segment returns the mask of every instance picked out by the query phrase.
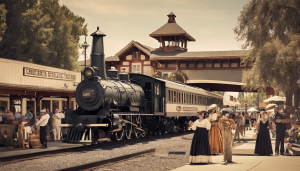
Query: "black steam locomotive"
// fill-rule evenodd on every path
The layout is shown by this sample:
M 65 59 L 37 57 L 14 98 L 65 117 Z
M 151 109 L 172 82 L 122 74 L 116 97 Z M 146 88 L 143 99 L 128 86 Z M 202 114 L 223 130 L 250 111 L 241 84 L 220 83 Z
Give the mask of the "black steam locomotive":
M 150 77 L 145 75 L 133 73 L 129 74 L 125 73 L 119 73 L 113 66 L 106 74 L 104 55 L 103 37 L 106 35 L 100 31 L 98 27 L 96 32 L 92 33 L 93 39 L 91 59 L 91 67 L 86 67 L 82 73 L 82 80 L 78 85 L 76 91 L 76 101 L 79 107 L 75 111 L 67 110 L 65 116 L 62 126 L 66 130 L 63 136 L 66 142 L 77 143 L 97 143 L 99 138 L 108 137 L 117 140 L 124 138 L 129 139 L 133 137 L 137 138 L 146 136 L 146 134 L 159 134 L 186 129 L 189 119 L 195 116 L 195 112 L 191 114 L 183 113 L 181 115 L 170 117 L 166 115 L 166 81 Z

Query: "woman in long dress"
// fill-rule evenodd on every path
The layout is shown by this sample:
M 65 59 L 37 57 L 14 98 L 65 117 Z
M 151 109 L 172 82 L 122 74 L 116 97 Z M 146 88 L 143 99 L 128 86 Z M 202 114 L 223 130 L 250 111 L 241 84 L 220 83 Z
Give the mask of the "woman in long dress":
M 197 111 L 199 119 L 195 121 L 193 125 L 192 124 L 192 129 L 195 130 L 195 133 L 193 137 L 190 153 L 189 161 L 190 165 L 192 163 L 211 163 L 212 161 L 209 143 L 208 135 L 208 131 L 209 131 L 211 127 L 211 123 L 207 120 L 209 119 L 204 119 L 204 112 L 206 111 L 202 110 L 204 111 Z
M 209 116 L 209 120 L 211 123 L 211 129 L 209 138 L 209 142 L 211 151 L 211 154 L 216 154 L 223 153 L 223 140 L 222 133 L 218 124 L 218 119 L 216 111 L 217 106 L 218 105 L 214 104 L 210 106 L 212 112 L 211 113 Z
M 266 120 L 266 112 L 262 110 L 260 119 L 258 119 L 257 126 L 259 126 L 260 127 L 256 130 L 259 130 L 257 136 L 255 150 L 255 154 L 262 155 L 269 155 L 273 154 L 273 153 L 270 136 L 268 126 L 269 126 L 269 122 L 267 118 Z

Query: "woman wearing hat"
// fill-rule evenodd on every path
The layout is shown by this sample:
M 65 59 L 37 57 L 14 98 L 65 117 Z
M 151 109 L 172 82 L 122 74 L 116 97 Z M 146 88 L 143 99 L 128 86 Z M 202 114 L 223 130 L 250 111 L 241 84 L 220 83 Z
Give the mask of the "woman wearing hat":
M 209 131 L 211 127 L 211 123 L 207 120 L 209 119 L 204 119 L 204 115 L 205 111 L 204 110 L 196 112 L 198 113 L 198 115 L 199 119 L 195 121 L 193 125 L 192 124 L 192 129 L 195 130 L 195 133 L 193 137 L 190 153 L 189 161 L 190 165 L 192 163 L 211 163 L 212 160 L 211 155 L 208 136 L 208 131 Z
M 218 105 L 214 104 L 210 106 L 211 112 L 208 119 L 211 123 L 211 129 L 209 138 L 209 142 L 211 151 L 211 154 L 214 154 L 223 153 L 223 139 L 221 131 L 218 124 L 218 119 L 216 111 L 217 106 Z
M 223 162 L 232 162 L 232 144 L 233 140 L 232 137 L 232 133 L 231 131 L 234 127 L 235 129 L 235 124 L 234 120 L 230 119 L 229 117 L 229 113 L 225 112 L 227 113 L 223 113 L 224 115 L 224 117 L 219 119 L 219 123 L 222 129 L 223 141 L 223 154 L 224 152 L 223 158 Z
M 269 122 L 267 118 L 266 117 L 266 113 L 265 111 L 261 111 L 260 114 L 260 118 L 258 118 L 257 126 L 260 127 L 256 130 L 258 130 L 257 139 L 256 138 L 255 154 L 262 155 L 269 155 L 273 154 L 273 153 L 270 136 L 268 126 L 269 126 Z

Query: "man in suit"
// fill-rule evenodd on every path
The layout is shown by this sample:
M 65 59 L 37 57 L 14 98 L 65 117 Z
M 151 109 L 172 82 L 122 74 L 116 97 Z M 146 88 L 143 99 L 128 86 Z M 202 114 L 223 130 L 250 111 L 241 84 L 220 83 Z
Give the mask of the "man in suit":
M 284 155 L 284 142 L 285 130 L 285 126 L 284 124 L 288 122 L 288 121 L 283 118 L 283 111 L 279 111 L 279 106 L 277 105 L 275 106 L 274 107 L 274 119 L 276 126 L 276 133 L 275 150 L 275 154 L 278 155 L 279 155 L 279 143 L 280 145 L 280 154 L 283 155 Z

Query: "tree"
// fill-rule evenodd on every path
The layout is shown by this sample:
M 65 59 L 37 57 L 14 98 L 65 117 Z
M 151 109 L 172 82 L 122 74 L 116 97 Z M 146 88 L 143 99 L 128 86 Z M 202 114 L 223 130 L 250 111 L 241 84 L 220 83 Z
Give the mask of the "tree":
M 177 81 L 183 83 L 185 82 L 184 77 L 180 72 L 174 72 L 170 74 L 169 79 L 169 80 L 173 81 Z
M 245 58 L 244 56 L 243 61 L 248 66 L 252 65 L 252 68 L 243 72 L 243 82 L 247 85 L 244 87 L 249 89 L 258 87 L 263 91 L 267 86 L 292 94 L 296 93 L 299 88 L 297 81 L 300 77 L 300 12 L 300 1 L 296 0 L 251 0 L 243 9 L 238 19 L 238 24 L 233 31 L 237 34 L 237 40 L 245 42 L 243 46 L 244 49 L 251 49 Z M 287 96 L 287 100 L 292 98 Z
M 244 94 L 244 92 L 239 92 L 237 99 L 240 103 L 245 103 Z
M 5 8 L 5 4 L 0 4 L 0 41 L 1 43 L 2 37 L 5 31 L 7 26 L 6 23 L 6 16 L 7 10 Z
M 7 37 L 11 37 L 13 39 L 17 39 L 18 42 L 15 46 L 20 50 L 11 52 L 12 48 L 9 47 L 10 43 L 8 38 L 2 45 L 0 44 L 1 55 L 6 58 L 19 60 L 65 69 L 78 71 L 81 70 L 77 62 L 79 56 L 78 49 L 80 47 L 79 38 L 82 35 L 87 35 L 87 24 L 84 25 L 85 19 L 72 13 L 66 6 L 60 6 L 57 0 L 39 0 L 39 2 L 35 1 L 32 6 L 16 16 L 22 19 L 20 26 L 22 34 L 19 39 L 15 38 L 13 33 L 16 31 L 16 28 L 11 28 L 10 32 L 7 33 Z M 7 10 L 9 11 L 13 10 L 13 6 Z M 13 18 L 11 20 L 15 22 Z
M 36 4 L 37 4 L 38 0 L 25 0 L 27 1 L 21 0 L 0 0 L 0 4 L 5 4 L 5 8 L 7 12 L 6 15 L 6 29 L 2 38 L 2 40 L 0 43 L 0 56 L 6 58 L 10 59 L 21 60 L 24 49 L 24 38 L 25 34 L 23 24 L 23 20 L 22 13 L 26 12 L 27 10 L 31 8 Z

